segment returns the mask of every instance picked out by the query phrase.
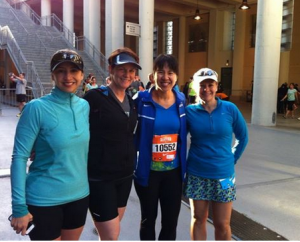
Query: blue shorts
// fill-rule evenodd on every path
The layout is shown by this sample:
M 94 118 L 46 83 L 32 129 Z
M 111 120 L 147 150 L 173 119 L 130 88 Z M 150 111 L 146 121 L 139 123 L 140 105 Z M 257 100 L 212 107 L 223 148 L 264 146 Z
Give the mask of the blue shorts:
M 203 178 L 189 174 L 188 173 L 186 179 L 184 183 L 183 195 L 188 198 L 195 200 L 203 200 L 219 202 L 231 202 L 236 200 L 236 187 L 235 182 L 231 182 L 231 184 L 225 183 L 227 184 L 223 185 L 220 180 L 224 179 L 213 179 Z M 228 179 L 235 179 L 234 176 Z

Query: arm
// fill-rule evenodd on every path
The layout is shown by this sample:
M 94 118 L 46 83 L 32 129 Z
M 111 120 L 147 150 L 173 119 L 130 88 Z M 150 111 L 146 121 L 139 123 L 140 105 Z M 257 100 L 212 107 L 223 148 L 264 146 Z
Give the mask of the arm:
M 280 100 L 283 101 L 287 98 L 287 94 Z
M 235 162 L 236 165 L 238 159 L 240 158 L 246 147 L 248 143 L 248 132 L 246 123 L 243 116 L 242 115 L 236 106 L 234 106 L 235 110 L 234 109 L 233 126 L 233 130 L 235 137 L 236 140 L 232 150 L 234 154 Z
M 12 158 L 11 171 L 11 180 L 12 202 L 13 217 L 11 223 L 11 224 L 16 231 L 18 233 L 22 232 L 22 235 L 25 235 L 26 230 L 28 222 L 32 220 L 32 216 L 29 212 L 26 203 L 26 169 L 28 157 L 29 157 L 34 145 L 34 143 L 39 132 L 39 114 L 36 109 L 33 105 L 26 105 L 24 108 L 22 117 L 20 119 L 16 131 L 15 139 Z

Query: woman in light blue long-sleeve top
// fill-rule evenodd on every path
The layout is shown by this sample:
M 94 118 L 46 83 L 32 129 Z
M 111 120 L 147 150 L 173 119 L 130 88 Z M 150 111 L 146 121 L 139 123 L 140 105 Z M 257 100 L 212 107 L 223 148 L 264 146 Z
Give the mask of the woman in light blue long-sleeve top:
M 24 108 L 17 126 L 11 166 L 12 208 L 11 225 L 16 232 L 25 235 L 29 222 L 33 222 L 35 226 L 29 235 L 32 240 L 78 240 L 85 223 L 89 199 L 89 189 L 87 175 L 87 159 L 89 139 L 89 106 L 86 101 L 74 95 L 83 80 L 83 62 L 80 56 L 72 50 L 65 49 L 56 52 L 51 59 L 51 72 L 55 85 L 50 94 L 30 102 Z M 28 173 L 26 173 L 27 161 L 33 151 L 35 155 L 32 162 L 29 166 Z

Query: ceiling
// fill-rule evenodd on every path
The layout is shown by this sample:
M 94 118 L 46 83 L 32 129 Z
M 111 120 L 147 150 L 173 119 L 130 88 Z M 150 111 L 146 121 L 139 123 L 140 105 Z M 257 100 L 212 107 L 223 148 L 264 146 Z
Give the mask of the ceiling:
M 155 0 L 154 9 L 155 7 L 154 17 L 155 21 L 167 21 L 171 20 L 180 16 L 190 16 L 194 15 L 196 8 L 198 7 L 201 13 L 205 13 L 212 9 L 225 10 L 234 10 L 236 6 L 239 6 L 243 0 Z M 134 22 L 138 23 L 139 13 L 139 0 L 124 0 L 125 7 L 126 11 L 124 12 L 125 16 L 125 21 Z M 77 28 L 82 29 L 83 17 L 83 0 L 74 0 L 74 12 L 75 16 L 74 21 L 74 27 Z M 55 13 L 62 20 L 62 12 L 63 0 L 51 0 L 52 13 Z M 27 0 L 31 7 L 40 15 L 41 0 Z M 101 15 L 105 17 L 105 0 L 101 0 Z M 253 4 L 257 2 L 257 0 L 248 0 L 248 4 Z

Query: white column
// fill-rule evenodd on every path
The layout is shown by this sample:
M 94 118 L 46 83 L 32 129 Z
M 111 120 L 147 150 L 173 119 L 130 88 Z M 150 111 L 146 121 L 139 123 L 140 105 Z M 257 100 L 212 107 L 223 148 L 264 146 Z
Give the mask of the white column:
M 184 84 L 188 78 L 189 77 L 185 77 L 185 62 L 186 44 L 186 35 L 184 34 L 180 34 L 179 37 L 179 49 L 178 54 L 179 72 L 179 77 L 178 75 L 179 83 L 179 88 L 180 86 L 180 85 L 184 85 Z M 179 33 L 186 33 L 186 17 L 182 16 L 179 19 Z
M 139 0 L 139 23 L 141 27 L 139 45 L 139 52 L 140 64 L 142 68 L 142 70 L 138 72 L 142 81 L 143 79 L 144 84 L 147 83 L 148 79 L 148 75 L 151 71 L 152 73 L 153 65 L 153 37 L 154 15 L 154 0 Z
M 50 17 L 48 18 L 45 16 L 49 16 L 51 15 L 51 0 L 41 0 L 41 12 L 42 24 L 45 26 L 51 26 L 51 19 Z
M 256 125 L 269 126 L 276 126 L 276 115 L 277 95 L 279 71 L 280 57 L 281 30 L 282 24 L 282 17 L 283 5 L 282 1 L 266 0 L 258 0 L 257 11 L 256 39 L 255 54 L 254 84 L 253 97 L 252 118 L 251 123 Z
M 105 12 L 106 16 L 105 25 L 105 54 L 107 58 L 111 53 L 113 51 L 118 48 L 123 47 L 124 47 L 124 0 L 106 0 L 105 3 Z
M 63 24 L 67 27 L 70 32 L 66 33 L 65 33 L 68 40 L 72 43 L 73 38 L 74 26 L 74 0 L 63 0 Z
M 93 1 L 89 1 L 89 15 L 88 13 L 89 19 L 89 29 L 91 30 L 89 33 L 89 37 L 88 37 L 91 42 L 96 48 L 99 52 L 100 50 L 100 30 L 101 22 L 100 24 L 101 19 L 100 0 L 99 1 L 97 0 L 98 1 L 91 0 Z
M 89 0 L 83 0 L 83 35 L 88 38 L 89 38 L 89 21 L 90 23 L 89 18 Z
M 232 84 L 232 88 L 231 99 L 234 100 L 240 99 L 242 95 L 243 74 L 244 66 L 244 55 L 245 49 L 246 23 L 247 12 L 241 10 L 236 7 L 236 21 L 234 38 L 235 42 L 234 41 L 233 63 Z

